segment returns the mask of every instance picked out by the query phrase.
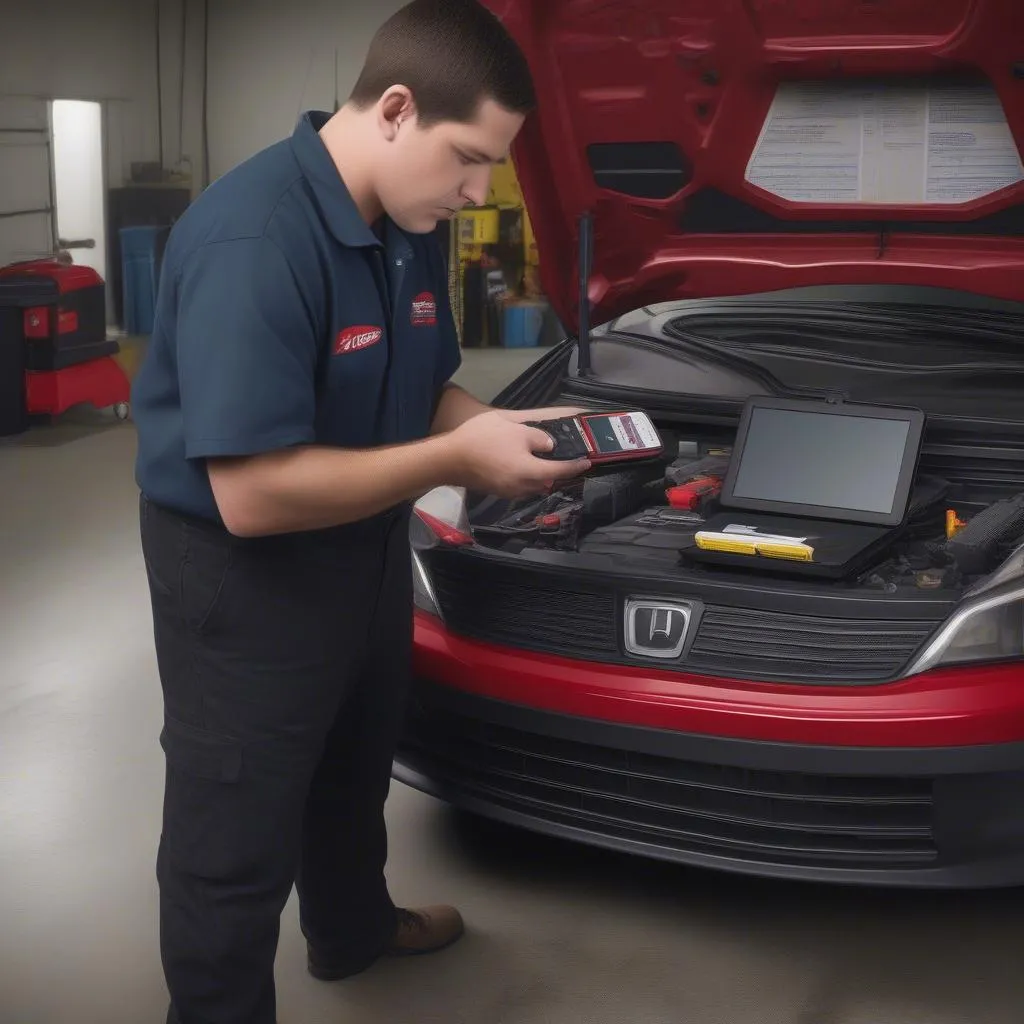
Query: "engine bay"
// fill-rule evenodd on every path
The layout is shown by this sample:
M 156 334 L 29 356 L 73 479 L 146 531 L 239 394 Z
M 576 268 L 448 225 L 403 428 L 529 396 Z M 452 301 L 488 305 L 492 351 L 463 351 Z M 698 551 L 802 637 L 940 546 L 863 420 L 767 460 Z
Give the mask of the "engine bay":
M 476 542 L 507 554 L 557 552 L 562 556 L 576 554 L 590 564 L 603 564 L 613 571 L 645 574 L 785 579 L 794 569 L 781 562 L 768 573 L 762 568 L 709 566 L 694 559 L 695 537 L 709 519 L 721 511 L 720 500 L 732 453 L 730 444 L 666 435 L 666 457 L 659 463 L 575 481 L 548 495 L 517 502 L 485 496 L 470 496 L 469 515 Z M 867 566 L 841 580 L 817 581 L 811 585 L 863 590 L 883 596 L 956 595 L 994 571 L 1024 538 L 1024 492 L 1001 495 L 994 500 L 977 500 L 960 482 L 919 470 L 914 481 L 914 496 L 904 527 L 876 553 Z

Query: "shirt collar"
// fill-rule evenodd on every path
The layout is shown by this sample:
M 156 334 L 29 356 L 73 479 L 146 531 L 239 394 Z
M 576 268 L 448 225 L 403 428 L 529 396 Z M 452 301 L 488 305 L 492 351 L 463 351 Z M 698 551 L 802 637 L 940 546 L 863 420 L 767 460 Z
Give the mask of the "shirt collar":
M 380 246 L 381 242 L 364 220 L 319 135 L 319 131 L 330 116 L 327 112 L 309 110 L 300 117 L 291 140 L 293 151 L 304 175 L 312 187 L 316 201 L 331 232 L 342 244 L 353 247 Z

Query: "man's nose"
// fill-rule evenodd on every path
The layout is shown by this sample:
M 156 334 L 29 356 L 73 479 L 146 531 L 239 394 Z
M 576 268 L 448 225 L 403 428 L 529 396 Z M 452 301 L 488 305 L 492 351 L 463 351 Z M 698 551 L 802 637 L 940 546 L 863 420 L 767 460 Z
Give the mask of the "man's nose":
M 482 206 L 486 204 L 490 186 L 491 170 L 490 166 L 484 166 L 474 170 L 474 172 L 467 181 L 463 190 L 463 194 L 470 204 L 476 206 Z

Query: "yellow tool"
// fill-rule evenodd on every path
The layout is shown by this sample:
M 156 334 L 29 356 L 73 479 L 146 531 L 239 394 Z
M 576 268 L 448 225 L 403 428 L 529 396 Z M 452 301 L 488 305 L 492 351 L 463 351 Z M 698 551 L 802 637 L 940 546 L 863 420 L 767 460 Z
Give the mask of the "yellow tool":
M 757 555 L 757 546 L 756 542 L 746 537 L 717 534 L 713 534 L 698 532 L 695 536 L 696 545 L 705 550 L 747 555 Z
M 799 541 L 782 538 L 759 538 L 746 535 L 719 533 L 696 532 L 695 539 L 697 546 L 704 550 L 749 556 L 757 556 L 776 559 L 809 562 L 814 561 L 814 550 L 812 546 Z
M 770 541 L 760 543 L 757 547 L 757 553 L 763 557 L 808 562 L 813 562 L 814 550 L 810 545 L 802 543 L 786 543 Z

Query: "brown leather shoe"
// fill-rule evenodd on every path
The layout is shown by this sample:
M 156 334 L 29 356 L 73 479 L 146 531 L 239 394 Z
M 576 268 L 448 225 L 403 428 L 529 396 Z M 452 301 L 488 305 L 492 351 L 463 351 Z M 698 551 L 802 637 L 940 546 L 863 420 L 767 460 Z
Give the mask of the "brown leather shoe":
M 434 906 L 418 910 L 396 909 L 397 925 L 393 940 L 381 955 L 396 956 L 421 955 L 439 951 L 456 942 L 464 932 L 463 918 L 455 908 L 447 906 Z M 329 952 L 317 949 L 307 942 L 307 967 L 312 976 L 322 981 L 340 981 L 362 973 L 373 963 L 373 958 L 363 963 L 339 962 L 332 958 Z
M 398 923 L 394 939 L 387 952 L 393 956 L 404 956 L 428 954 L 442 950 L 452 945 L 462 937 L 465 930 L 463 920 L 458 910 L 450 906 L 432 906 L 419 909 L 397 909 Z

